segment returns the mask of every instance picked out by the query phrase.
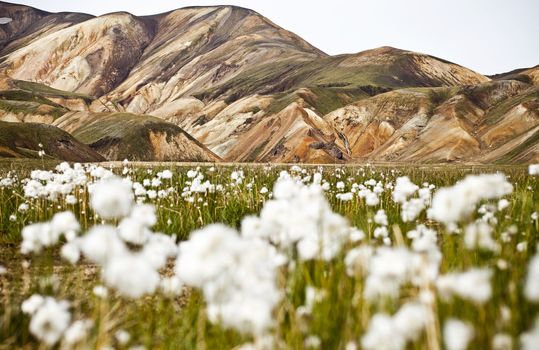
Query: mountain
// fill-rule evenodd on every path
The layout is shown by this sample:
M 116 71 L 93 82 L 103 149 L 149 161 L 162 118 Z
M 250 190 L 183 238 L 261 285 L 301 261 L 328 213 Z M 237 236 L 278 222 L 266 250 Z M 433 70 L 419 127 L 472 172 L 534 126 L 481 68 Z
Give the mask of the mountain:
M 388 47 L 383 47 L 354 54 L 330 56 L 252 10 L 233 6 L 188 7 L 156 15 L 139 17 L 123 12 L 96 17 L 77 13 L 49 13 L 26 6 L 0 3 L 0 17 L 13 19 L 0 27 L 0 121 L 48 123 L 62 128 L 109 159 L 238 161 L 245 162 L 305 162 L 320 163 L 373 161 L 416 162 L 488 162 L 525 163 L 539 160 L 537 148 L 539 66 L 490 77 L 434 56 Z
M 0 121 L 0 156 L 11 158 L 40 158 L 39 151 L 45 151 L 43 157 L 78 162 L 88 162 L 105 161 L 103 157 L 86 145 L 75 139 L 68 133 L 56 127 L 50 125 L 39 123 L 12 123 Z
M 539 65 L 535 66 L 530 68 L 517 69 L 510 72 L 498 74 L 490 76 L 491 79 L 498 80 L 509 80 L 509 79 L 522 81 L 530 84 L 539 85 Z
M 88 145 L 94 150 L 109 160 L 122 160 L 128 158 L 135 161 L 143 160 L 164 161 L 192 161 L 215 162 L 221 159 L 195 139 L 188 134 L 179 127 L 155 117 L 138 115 L 126 113 L 100 113 L 72 112 L 64 115 L 52 123 L 70 132 L 74 137 Z

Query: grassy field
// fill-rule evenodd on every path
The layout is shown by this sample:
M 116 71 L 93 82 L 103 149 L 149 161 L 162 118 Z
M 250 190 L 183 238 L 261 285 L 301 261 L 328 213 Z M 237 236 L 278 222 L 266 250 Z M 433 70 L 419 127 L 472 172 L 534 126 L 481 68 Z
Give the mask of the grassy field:
M 528 167 L 354 165 L 350 166 L 223 165 L 115 163 L 112 172 L 129 182 L 122 194 L 121 182 L 108 186 L 112 178 L 108 169 L 95 166 L 75 168 L 51 162 L 1 162 L 0 167 L 0 263 L 5 270 L 0 276 L 0 348 L 58 348 L 237 349 L 536 349 L 539 342 L 539 327 L 534 324 L 539 312 L 539 264 L 530 263 L 537 253 L 539 197 L 539 177 L 528 175 Z M 108 245 L 90 244 L 88 237 L 105 224 L 110 228 Z M 81 229 L 66 229 L 68 220 L 55 220 L 55 213 L 72 212 Z M 159 249 L 148 249 L 159 232 L 174 238 Z M 95 258 L 97 247 L 108 252 L 118 243 L 122 248 L 101 260 Z M 134 202 L 155 206 L 155 218 L 146 210 L 136 211 Z M 75 247 L 80 256 L 71 262 L 63 247 Z M 30 224 L 50 222 L 27 234 L 21 234 Z M 33 294 L 44 300 L 24 304 Z M 445 198 L 439 192 L 442 187 L 450 188 Z M 489 179 L 479 174 L 505 174 Z M 131 262 L 130 266 L 121 265 L 120 258 Z M 34 169 L 47 169 L 51 172 L 35 173 Z M 231 230 L 210 224 L 223 223 Z M 64 299 L 70 306 L 58 306 Z

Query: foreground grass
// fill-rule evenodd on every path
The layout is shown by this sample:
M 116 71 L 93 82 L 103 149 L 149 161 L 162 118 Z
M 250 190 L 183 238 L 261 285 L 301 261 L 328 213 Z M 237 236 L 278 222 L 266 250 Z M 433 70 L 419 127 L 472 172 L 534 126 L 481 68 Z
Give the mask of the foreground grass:
M 382 243 L 372 236 L 377 224 L 372 220 L 376 211 L 383 207 L 388 217 L 390 234 L 395 244 L 409 245 L 410 241 L 404 234 L 422 223 L 437 231 L 442 254 L 441 273 L 473 267 L 488 267 L 494 270 L 492 281 L 493 294 L 488 303 L 478 305 L 463 299 L 435 299 L 436 319 L 432 322 L 437 345 L 442 345 L 441 325 L 450 317 L 464 320 L 474 326 L 475 334 L 469 349 L 486 349 L 492 347 L 492 340 L 496 334 L 508 334 L 516 345 L 522 332 L 531 328 L 539 310 L 538 306 L 526 300 L 522 294 L 528 261 L 536 253 L 538 222 L 530 219 L 532 213 L 539 211 L 539 180 L 526 174 L 526 168 L 452 167 L 398 167 L 380 166 L 319 167 L 305 166 L 305 175 L 321 170 L 330 187 L 326 194 L 334 211 L 346 217 L 352 225 L 366 232 L 365 244 L 378 246 Z M 54 247 L 38 255 L 24 256 L 17 252 L 22 228 L 30 223 L 49 220 L 56 212 L 72 210 L 85 230 L 100 221 L 88 206 L 88 190 L 84 186 L 75 191 L 77 203 L 69 204 L 62 198 L 55 202 L 44 199 L 29 199 L 24 197 L 21 180 L 34 168 L 51 167 L 55 164 L 12 163 L 3 171 L 18 175 L 14 188 L 0 188 L 0 263 L 8 270 L 0 279 L 2 306 L 0 310 L 0 348 L 33 348 L 39 345 L 28 330 L 29 317 L 21 312 L 20 303 L 34 293 L 70 300 L 74 319 L 89 318 L 95 322 L 81 348 L 109 346 L 122 349 L 141 344 L 147 348 L 194 349 L 230 349 L 249 341 L 250 337 L 210 323 L 206 318 L 203 298 L 198 291 L 185 288 L 180 296 L 153 295 L 137 300 L 127 300 L 111 291 L 106 299 L 93 294 L 94 285 L 101 284 L 98 268 L 88 263 L 72 266 L 61 261 Z M 275 313 L 278 326 L 273 335 L 278 340 L 276 347 L 298 349 L 310 346 L 326 349 L 343 349 L 352 342 L 358 344 L 373 315 L 378 312 L 395 313 L 403 303 L 418 297 L 418 289 L 404 285 L 399 300 L 383 299 L 368 303 L 362 298 L 364 280 L 360 275 L 348 277 L 344 261 L 345 253 L 355 244 L 349 243 L 340 255 L 330 262 L 318 261 L 299 262 L 295 268 L 283 268 L 278 276 L 286 296 Z M 359 184 L 371 179 L 385 183 L 394 182 L 397 177 L 406 175 L 416 184 L 427 182 L 438 187 L 449 186 L 471 173 L 491 173 L 501 170 L 507 175 L 514 188 L 509 207 L 495 213 L 497 221 L 493 236 L 498 242 L 509 229 L 513 233 L 509 242 L 502 242 L 499 253 L 465 249 L 462 235 L 449 235 L 444 226 L 427 219 L 424 212 L 413 222 L 403 222 L 400 216 L 400 206 L 391 200 L 391 190 L 380 194 L 380 204 L 372 207 L 356 197 L 350 201 L 340 201 L 334 193 L 349 191 L 353 183 Z M 271 189 L 281 170 L 290 168 L 278 166 L 203 166 L 200 170 L 212 184 L 223 184 L 224 190 L 206 194 L 194 194 L 189 201 L 180 195 L 188 183 L 187 171 L 197 166 L 140 165 L 124 171 L 135 182 L 153 178 L 158 171 L 170 168 L 173 173 L 172 179 L 163 181 L 159 188 L 173 188 L 177 191 L 167 197 L 145 200 L 156 205 L 158 217 L 154 230 L 177 235 L 179 240 L 187 239 L 193 230 L 218 221 L 237 228 L 244 216 L 258 213 L 270 196 L 261 189 Z M 310 315 L 299 316 L 297 308 L 306 303 L 305 290 L 308 285 L 323 292 L 324 298 L 315 304 Z M 410 349 L 431 349 L 433 344 L 426 334 L 410 345 Z M 245 175 L 241 184 L 231 185 L 231 173 L 241 169 Z M 114 335 L 121 330 L 126 330 L 132 336 L 124 345 Z M 29 203 L 29 209 L 23 213 L 18 210 L 22 203 Z M 344 181 L 345 189 L 336 188 L 337 181 Z M 171 269 L 165 269 L 162 274 L 172 274 Z M 121 173 L 123 168 L 119 167 L 114 171 Z

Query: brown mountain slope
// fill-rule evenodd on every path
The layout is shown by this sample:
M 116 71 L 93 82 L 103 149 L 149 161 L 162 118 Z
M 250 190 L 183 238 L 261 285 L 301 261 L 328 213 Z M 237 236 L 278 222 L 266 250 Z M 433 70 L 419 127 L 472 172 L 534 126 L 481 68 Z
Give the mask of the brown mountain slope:
M 214 162 L 221 160 L 212 152 L 177 126 L 166 122 L 158 118 L 126 113 L 101 113 L 71 112 L 56 120 L 54 124 L 71 133 L 74 137 L 88 145 L 108 160 L 120 160 L 127 159 L 139 161 L 199 161 Z
M 67 161 L 88 162 L 102 161 L 105 160 L 102 156 L 74 138 L 66 132 L 56 127 L 47 124 L 27 123 L 11 123 L 0 121 L 0 156 L 11 158 L 40 158 L 39 151 L 44 151 L 46 158 L 54 158 Z
M 70 26 L 77 24 L 94 17 L 90 15 L 78 13 L 50 13 L 25 6 L 0 2 L 0 16 L 12 20 L 4 25 L 0 25 L 0 53 L 4 55 L 15 50 L 31 43 L 35 40 Z
M 517 80 L 536 85 L 539 85 L 539 65 L 529 68 L 518 69 L 505 73 L 498 74 L 491 76 L 492 79 L 499 80 Z
M 478 85 L 473 87 L 400 90 L 373 97 L 335 111 L 324 117 L 329 122 L 346 137 L 350 146 L 350 156 L 354 159 L 393 161 L 443 162 L 488 159 L 488 161 L 519 162 L 525 161 L 518 155 L 528 150 L 521 145 L 536 147 L 537 140 L 530 131 L 539 126 L 539 89 L 517 81 L 500 81 Z M 526 161 L 539 161 L 538 154 L 532 152 L 526 157 Z M 495 152 L 499 147 L 505 147 L 500 151 Z M 492 152 L 499 157 L 489 156 Z

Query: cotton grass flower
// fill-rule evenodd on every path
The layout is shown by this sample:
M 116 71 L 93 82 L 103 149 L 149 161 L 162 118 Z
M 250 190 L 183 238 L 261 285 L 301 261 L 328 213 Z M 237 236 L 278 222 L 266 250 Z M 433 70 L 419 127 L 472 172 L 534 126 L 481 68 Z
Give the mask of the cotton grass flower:
M 106 219 L 111 219 L 126 217 L 131 211 L 134 199 L 130 183 L 119 178 L 114 177 L 103 180 L 94 184 L 90 188 L 90 205 L 101 218 Z
M 22 302 L 21 309 L 23 313 L 31 315 L 35 313 L 44 303 L 46 299 L 42 296 L 38 294 L 34 294 L 29 298 Z
M 409 250 L 403 247 L 395 248 L 391 248 L 381 247 L 376 250 L 376 252 L 369 261 L 367 267 L 368 275 L 365 281 L 364 296 L 367 300 L 373 300 L 381 296 L 386 296 L 394 298 L 398 297 L 401 285 L 410 280 L 412 271 L 412 255 Z
M 119 237 L 115 227 L 108 225 L 98 225 L 91 228 L 80 240 L 80 247 L 82 252 L 86 258 L 95 263 L 104 264 L 115 256 L 120 256 L 126 254 L 127 248 L 123 242 Z
M 468 324 L 456 319 L 449 319 L 444 323 L 443 332 L 443 336 L 444 344 L 447 350 L 466 350 L 470 341 L 471 341 L 474 335 L 474 331 L 472 327 Z
M 469 175 L 464 179 L 458 182 L 454 186 L 439 189 L 434 195 L 432 201 L 432 206 L 429 212 L 431 218 L 447 225 L 458 222 L 467 217 L 474 211 L 477 204 L 482 200 L 496 199 L 511 193 L 514 187 L 506 180 L 505 174 L 483 174 L 481 175 Z
M 361 340 L 361 344 L 365 350 L 377 350 L 381 349 L 388 350 L 398 350 L 405 349 L 408 342 L 417 340 L 426 326 L 428 322 L 432 321 L 431 313 L 427 307 L 422 304 L 415 302 L 404 304 L 393 317 L 386 314 L 375 314 L 371 320 L 368 328 Z
M 104 268 L 104 279 L 107 285 L 116 289 L 121 295 L 133 298 L 138 298 L 146 294 L 153 294 L 157 287 L 160 280 L 159 275 L 155 269 L 145 260 L 138 257 L 130 253 L 122 255 L 116 256 L 107 263 Z
M 524 287 L 524 294 L 527 299 L 534 302 L 539 302 L 539 254 L 536 254 L 530 261 L 528 265 L 528 270 L 526 280 Z
M 334 258 L 336 254 L 340 252 L 342 245 L 348 240 L 351 229 L 345 218 L 333 212 L 320 186 L 315 183 L 307 185 L 292 179 L 288 173 L 282 172 L 274 187 L 272 199 L 265 202 L 259 216 L 250 216 L 243 219 L 241 226 L 241 235 L 247 238 L 257 238 L 267 240 L 289 254 L 296 250 L 302 260 L 322 259 L 328 261 Z
M 521 349 L 524 350 L 537 350 L 539 342 L 539 318 L 537 319 L 536 319 L 532 329 L 520 335 L 520 341 Z
M 407 201 L 409 196 L 413 195 L 420 187 L 411 182 L 409 178 L 405 176 L 397 178 L 393 191 L 392 197 L 395 202 L 403 204 Z
M 489 300 L 492 294 L 492 289 L 490 280 L 493 274 L 492 270 L 485 268 L 473 268 L 461 273 L 454 272 L 439 276 L 436 282 L 436 285 L 442 297 L 447 298 L 455 295 L 479 304 L 483 304 Z
M 68 312 L 69 304 L 65 301 L 58 301 L 51 297 L 32 296 L 30 299 L 26 300 L 22 307 L 24 312 L 31 314 L 31 319 L 29 327 L 30 333 L 42 342 L 50 346 L 56 344 L 61 338 L 69 326 L 72 315 Z
M 63 338 L 63 344 L 67 345 L 68 347 L 72 347 L 87 338 L 89 331 L 93 325 L 93 320 L 83 319 L 85 320 L 78 320 L 72 323 L 69 327 L 65 332 Z
M 496 252 L 500 250 L 500 245 L 493 239 L 492 234 L 493 228 L 485 222 L 481 221 L 477 221 L 473 223 L 466 226 L 464 238 L 464 242 L 467 249 L 472 250 L 478 248 L 491 251 Z
M 235 230 L 219 224 L 213 224 L 192 233 L 190 240 L 180 243 L 180 249 L 175 269 L 178 277 L 185 284 L 202 289 L 207 305 L 207 313 L 211 322 L 219 322 L 228 328 L 234 328 L 243 333 L 262 334 L 268 331 L 274 324 L 272 311 L 281 298 L 281 294 L 276 285 L 276 268 L 284 262 L 276 253 L 273 247 L 264 241 L 240 237 Z

